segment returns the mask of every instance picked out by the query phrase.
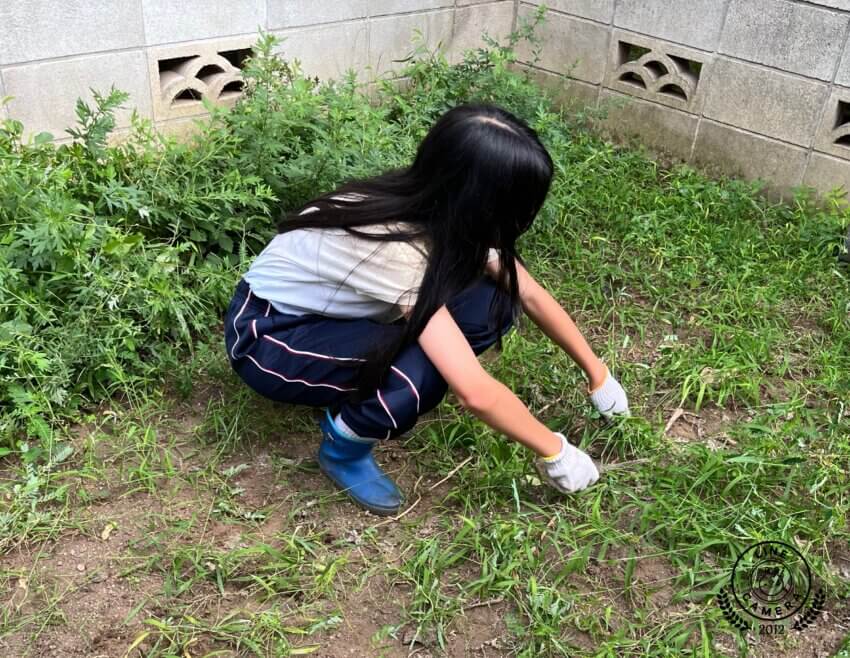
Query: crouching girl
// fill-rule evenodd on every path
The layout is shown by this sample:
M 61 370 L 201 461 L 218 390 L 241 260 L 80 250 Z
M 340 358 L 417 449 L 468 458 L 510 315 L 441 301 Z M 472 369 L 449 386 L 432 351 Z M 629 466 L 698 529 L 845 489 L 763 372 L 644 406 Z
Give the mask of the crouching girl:
M 483 369 L 476 357 L 503 338 L 521 310 L 570 356 L 586 374 L 591 403 L 605 416 L 629 412 L 626 394 L 583 337 L 569 316 L 523 267 L 516 247 L 517 238 L 530 227 L 547 194 L 553 174 L 553 162 L 533 129 L 506 110 L 490 105 L 461 105 L 445 113 L 428 132 L 409 167 L 350 183 L 317 197 L 280 221 L 278 233 L 251 265 L 238 287 L 225 318 L 225 343 L 232 367 L 250 388 L 273 400 L 324 408 L 318 462 L 322 471 L 357 503 L 376 514 L 394 515 L 403 499 L 395 483 L 382 471 L 371 454 L 374 443 L 406 433 L 452 389 L 461 404 L 486 424 L 535 452 L 551 485 L 566 493 L 589 487 L 600 476 L 590 457 L 536 419 L 520 399 Z

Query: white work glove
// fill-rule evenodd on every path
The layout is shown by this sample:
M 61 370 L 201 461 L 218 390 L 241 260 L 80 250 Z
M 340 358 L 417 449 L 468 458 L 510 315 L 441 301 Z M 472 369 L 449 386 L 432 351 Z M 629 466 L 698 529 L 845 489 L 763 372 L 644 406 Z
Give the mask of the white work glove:
M 599 472 L 590 457 L 584 452 L 569 443 L 562 433 L 555 432 L 562 442 L 562 449 L 556 456 L 546 458 L 542 457 L 537 459 L 538 470 L 555 488 L 564 493 L 573 493 L 581 490 L 596 482 L 599 478 Z
M 592 391 L 589 391 L 591 402 L 600 414 L 609 420 L 615 415 L 620 415 L 629 416 L 630 414 L 626 393 L 620 384 L 610 373 L 606 368 L 606 376 L 602 384 Z

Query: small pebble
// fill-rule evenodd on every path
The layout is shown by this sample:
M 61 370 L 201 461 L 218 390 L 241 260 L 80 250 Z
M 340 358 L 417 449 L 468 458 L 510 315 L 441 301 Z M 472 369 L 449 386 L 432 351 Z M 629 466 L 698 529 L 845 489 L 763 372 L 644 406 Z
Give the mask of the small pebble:
M 81 563 L 76 565 L 77 570 L 81 572 L 85 571 L 86 567 L 85 564 L 84 564 Z

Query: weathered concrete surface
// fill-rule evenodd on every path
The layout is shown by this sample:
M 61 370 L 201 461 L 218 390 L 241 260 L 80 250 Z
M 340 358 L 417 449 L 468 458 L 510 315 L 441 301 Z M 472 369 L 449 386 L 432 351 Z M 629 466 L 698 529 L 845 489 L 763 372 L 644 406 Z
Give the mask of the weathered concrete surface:
M 619 0 L 613 21 L 616 26 L 698 48 L 706 50 L 713 50 L 718 42 L 727 0 L 693 0 L 681 1 L 659 0 Z
M 362 18 L 366 17 L 368 12 L 368 0 L 346 0 L 342 2 L 317 2 L 313 0 L 267 0 L 267 19 L 269 29 L 275 29 L 316 24 Z
M 839 65 L 835 80 L 836 84 L 842 85 L 846 87 L 850 87 L 850 41 L 845 45 L 842 58 Z
M 2 77 L 2 74 L 0 74 L 0 120 L 8 118 L 8 112 L 5 103 L 2 102 L 6 97 L 5 88 Z
M 133 48 L 144 44 L 144 31 L 141 0 L 123 0 L 119 3 L 108 0 L 65 0 L 58 2 L 19 0 L 3 0 L 0 4 L 0 65 L 33 61 L 94 52 Z
M 775 176 L 775 188 L 802 180 L 800 152 L 813 147 L 807 178 L 845 176 L 850 148 L 842 143 L 850 133 L 836 103 L 850 100 L 850 0 L 431 0 L 242 0 L 225 4 L 214 0 L 65 0 L 0 0 L 0 94 L 18 96 L 0 115 L 23 119 L 28 133 L 46 129 L 60 136 L 74 120 L 73 107 L 78 93 L 87 97 L 89 85 L 106 91 L 112 83 L 133 93 L 132 104 L 170 130 L 192 125 L 188 118 L 205 113 L 197 99 L 168 96 L 181 85 L 229 104 L 238 96 L 239 72 L 228 63 L 221 71 L 198 67 L 199 61 L 222 64 L 220 51 L 251 47 L 260 28 L 287 39 L 280 48 L 286 57 L 299 58 L 306 73 L 327 79 L 354 69 L 372 91 L 375 77 L 404 65 L 396 62 L 413 52 L 413 29 L 420 28 L 427 50 L 441 42 L 449 60 L 458 61 L 461 51 L 484 44 L 480 34 L 485 30 L 498 39 L 505 37 L 520 16 L 528 19 L 544 1 L 551 8 L 540 33 L 545 45 L 533 75 L 562 101 L 594 107 L 625 95 L 641 101 L 611 108 L 605 130 L 621 139 L 637 136 L 651 148 L 684 157 L 691 139 L 696 160 L 730 168 L 744 175 Z M 532 48 L 520 43 L 518 56 L 528 62 Z M 126 126 L 129 109 L 119 113 L 120 126 Z
M 850 0 L 811 0 L 811 4 L 821 5 L 822 6 L 841 10 L 850 12 Z
M 808 80 L 723 58 L 717 58 L 713 64 L 704 109 L 704 116 L 729 124 L 804 146 L 811 145 L 819 116 L 828 94 L 827 84 Z
M 828 194 L 840 187 L 846 194 L 845 199 L 850 203 L 850 161 L 815 152 L 811 156 L 803 181 L 804 185 L 815 188 L 821 194 Z
M 210 0 L 142 0 L 143 4 L 146 43 L 153 45 L 243 34 L 256 34 L 265 24 L 266 0 L 240 0 L 236 2 L 218 2 L 212 8 Z M 120 2 L 111 4 L 120 6 Z
M 719 51 L 740 58 L 827 81 L 832 79 L 835 63 L 843 47 L 850 15 L 806 5 L 797 4 L 783 0 L 731 0 Z
M 620 140 L 635 140 L 653 150 L 667 154 L 681 161 L 688 161 L 696 133 L 698 116 L 641 100 L 610 90 L 602 89 L 599 101 L 599 109 L 605 111 L 607 116 L 595 124 L 605 133 Z
M 486 33 L 499 40 L 506 38 L 511 32 L 512 26 L 514 5 L 513 0 L 504 0 L 500 2 L 469 6 L 457 9 L 455 14 L 453 35 L 450 43 L 449 52 L 451 61 L 458 61 L 465 49 L 481 47 L 485 45 L 481 35 Z
M 27 132 L 34 133 L 45 131 L 53 133 L 57 137 L 64 137 L 66 128 L 76 123 L 74 108 L 78 96 L 91 101 L 91 87 L 105 94 L 117 80 L 119 88 L 131 94 L 125 108 L 116 112 L 116 122 L 119 127 L 128 125 L 132 109 L 136 107 L 143 116 L 151 114 L 151 99 L 146 58 L 142 50 L 91 56 L 25 65 L 3 70 L 3 77 L 6 93 L 14 97 L 9 104 L 9 114 L 24 123 Z M 45 86 L 45 80 L 52 82 Z
M 771 189 L 778 191 L 789 189 L 800 184 L 806 164 L 806 150 L 749 133 L 704 119 L 699 126 L 692 162 L 696 166 L 709 169 L 713 173 L 723 173 L 740 176 L 747 179 L 760 179 L 766 181 Z
M 359 73 L 362 80 L 366 77 L 362 74 L 368 63 L 368 50 L 367 27 L 365 20 L 318 27 L 301 28 L 274 33 L 286 39 L 276 48 L 286 59 L 299 58 L 303 69 L 308 75 L 317 76 L 321 79 L 339 78 L 349 69 L 353 69 Z M 315 57 L 316 52 L 324 53 L 322 57 Z
M 545 43 L 538 66 L 559 73 L 564 73 L 575 79 L 595 84 L 601 83 L 605 69 L 605 57 L 601 54 L 606 52 L 610 34 L 607 28 L 596 23 L 559 14 L 549 13 L 540 33 Z M 518 55 L 522 61 L 531 61 L 531 48 L 524 42 L 518 46 Z M 531 16 L 537 9 L 524 5 L 520 10 L 520 16 Z
M 368 0 L 368 12 L 369 16 L 376 16 L 442 8 L 455 6 L 453 0 Z
M 453 10 L 442 10 L 434 12 L 420 13 L 378 18 L 373 20 L 370 27 L 369 64 L 371 70 L 368 77 L 380 77 L 388 71 L 403 66 L 393 61 L 405 58 L 413 51 L 414 29 L 419 29 L 425 41 L 430 47 L 434 47 L 440 42 L 447 47 L 452 40 L 453 20 Z
M 614 0 L 533 0 L 529 4 L 538 5 L 545 4 L 552 10 L 569 14 L 576 16 L 585 18 L 604 23 L 610 23 L 613 17 L 614 9 Z
M 553 98 L 564 107 L 570 110 L 579 111 L 596 106 L 600 90 L 599 86 L 583 82 L 547 71 L 526 66 L 522 64 L 518 64 L 516 69 L 528 71 L 535 81 L 552 93 Z

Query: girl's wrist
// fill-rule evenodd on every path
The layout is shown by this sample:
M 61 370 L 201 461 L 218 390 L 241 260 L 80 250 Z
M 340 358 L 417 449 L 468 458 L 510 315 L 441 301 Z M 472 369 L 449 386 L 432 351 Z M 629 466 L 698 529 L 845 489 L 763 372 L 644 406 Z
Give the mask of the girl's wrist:
M 588 392 L 592 392 L 601 386 L 604 382 L 608 375 L 608 371 L 607 367 L 600 359 L 596 358 L 593 364 L 587 368 L 585 372 L 588 379 Z
M 561 453 L 563 447 L 562 442 L 559 436 L 553 432 L 550 432 L 539 445 L 538 449 L 536 451 L 541 458 L 550 459 L 557 456 Z

